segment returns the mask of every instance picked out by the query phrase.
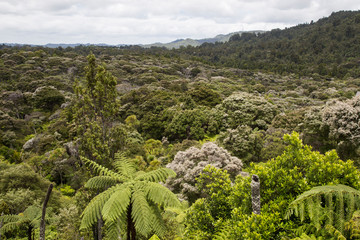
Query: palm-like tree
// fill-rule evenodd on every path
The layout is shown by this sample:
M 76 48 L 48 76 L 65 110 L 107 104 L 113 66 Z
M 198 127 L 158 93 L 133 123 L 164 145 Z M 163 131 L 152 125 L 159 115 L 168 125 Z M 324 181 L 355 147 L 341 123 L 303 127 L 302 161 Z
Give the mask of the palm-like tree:
M 28 206 L 30 207 L 26 208 L 24 212 L 19 214 L 20 215 L 4 215 L 0 217 L 0 221 L 4 221 L 4 224 L 0 230 L 2 232 L 8 232 L 13 231 L 19 228 L 20 227 L 24 227 L 28 230 L 27 231 L 28 240 L 32 240 L 32 234 L 34 229 L 38 227 L 39 227 L 40 223 L 41 213 L 41 208 L 36 206 Z
M 101 218 L 105 221 L 105 225 L 107 229 L 107 235 L 112 239 L 116 239 L 122 230 L 126 227 L 126 235 L 128 240 L 136 238 L 136 234 L 147 236 L 153 232 L 159 236 L 164 235 L 165 229 L 160 210 L 161 207 L 175 207 L 181 205 L 175 194 L 158 182 L 164 182 L 169 176 L 176 176 L 172 169 L 160 168 L 150 172 L 136 171 L 135 164 L 118 153 L 115 156 L 114 171 L 108 169 L 86 158 L 81 159 L 99 172 L 99 176 L 93 177 L 86 183 L 85 187 L 100 190 L 107 189 L 95 197 L 94 197 L 85 209 L 82 215 L 81 229 L 88 229 Z

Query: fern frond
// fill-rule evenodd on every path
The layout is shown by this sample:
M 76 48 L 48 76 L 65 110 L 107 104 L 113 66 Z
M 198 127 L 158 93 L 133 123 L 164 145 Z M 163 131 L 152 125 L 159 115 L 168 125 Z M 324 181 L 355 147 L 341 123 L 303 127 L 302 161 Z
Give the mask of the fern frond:
M 345 220 L 348 220 L 353 213 L 355 209 L 359 207 L 358 203 L 360 200 L 360 191 L 344 185 L 329 185 L 325 186 L 314 187 L 310 190 L 305 192 L 299 196 L 290 205 L 286 217 L 288 218 L 294 214 L 304 221 L 307 215 L 319 231 L 321 227 L 320 224 L 323 217 L 326 217 L 326 224 L 334 226 L 337 230 L 343 233 Z M 321 200 L 323 197 L 325 200 L 325 208 L 322 207 Z M 305 206 L 307 207 L 307 211 L 305 211 Z
M 41 216 L 41 208 L 37 206 L 32 206 L 34 205 L 27 207 L 23 213 L 25 217 L 29 219 L 33 219 L 40 218 Z
M 125 214 L 128 207 L 130 203 L 131 197 L 131 189 L 128 183 L 117 187 L 115 191 L 113 192 L 111 197 L 107 200 L 103 207 L 102 211 L 102 215 L 103 215 L 105 221 L 109 221 L 111 222 L 115 221 L 120 218 L 123 214 Z
M 164 186 L 158 183 L 152 182 L 148 182 L 145 186 L 145 190 L 147 198 L 153 202 L 159 205 L 162 205 L 166 207 L 181 207 L 181 204 L 177 197 L 170 190 Z
M 103 166 L 102 166 L 94 161 L 88 159 L 84 157 L 80 157 L 82 161 L 95 170 L 97 173 L 105 176 L 109 176 L 114 178 L 118 178 L 122 179 L 123 177 L 123 176 L 115 172 L 110 170 L 107 168 Z
M 325 194 L 325 209 L 327 216 L 326 225 L 333 225 L 334 221 L 334 210 L 333 197 L 333 193 L 331 192 L 329 192 Z
M 128 178 L 132 178 L 134 175 L 136 171 L 136 167 L 134 163 L 132 161 L 125 157 L 123 153 L 116 153 L 115 156 L 115 163 L 113 164 L 118 173 Z
M 329 225 L 327 225 L 326 224 L 325 229 L 329 234 L 333 236 L 335 240 L 346 240 L 346 239 L 340 231 L 333 226 Z
M 114 186 L 101 193 L 93 198 L 87 206 L 81 216 L 82 218 L 80 229 L 87 229 L 91 227 L 94 223 L 96 223 L 101 216 L 101 212 L 103 207 L 106 202 L 116 190 L 119 186 Z
M 117 183 L 125 181 L 123 180 L 125 179 L 114 178 L 110 176 L 95 176 L 87 181 L 85 185 L 86 188 L 93 189 L 105 189 L 114 185 Z
M 304 221 L 305 217 L 305 202 L 300 202 L 299 207 L 299 213 L 301 221 L 302 222 Z
M 160 238 L 155 234 L 148 240 L 160 240 Z
M 106 234 L 105 239 L 108 240 L 122 239 L 120 238 L 121 234 L 121 226 L 120 221 L 116 221 L 112 222 L 106 222 L 105 224 Z
M 336 228 L 342 232 L 343 232 L 344 228 L 345 218 L 344 211 L 345 213 L 344 204 L 344 196 L 343 192 L 339 191 L 335 193 L 336 195 L 336 210 L 335 215 L 336 219 L 335 220 L 335 224 Z
M 160 211 L 158 207 L 150 204 L 150 208 L 152 213 L 150 221 L 151 221 L 151 227 L 157 236 L 162 237 L 163 237 L 166 231 L 165 223 L 164 222 Z
M 142 181 L 143 180 L 153 182 L 164 182 L 170 177 L 175 177 L 176 175 L 176 174 L 172 169 L 166 168 L 161 168 L 148 172 L 139 175 L 134 179 Z
M 151 232 L 151 221 L 150 223 L 151 215 L 151 210 L 149 205 L 146 199 L 146 195 L 145 194 L 141 188 L 135 187 L 134 191 L 132 195 L 131 203 L 132 209 L 131 215 L 134 222 L 135 228 L 137 232 L 141 233 L 141 235 L 146 236 Z
M 4 224 L 0 230 L 1 233 L 10 232 L 11 232 L 17 229 L 20 225 L 19 226 L 18 222 L 11 222 Z
M 354 212 L 351 219 L 345 225 L 345 229 L 348 233 L 349 231 L 350 239 L 360 239 L 360 212 L 359 210 Z
M 20 220 L 22 217 L 18 215 L 2 215 L 4 216 L 0 216 L 0 222 L 3 221 L 5 223 L 10 222 L 14 222 Z
M 356 202 L 355 204 L 355 199 L 354 195 L 347 193 L 345 193 L 346 196 L 345 197 L 346 201 L 347 209 L 345 213 L 346 214 L 345 219 L 347 220 L 351 219 L 352 216 L 355 210 Z

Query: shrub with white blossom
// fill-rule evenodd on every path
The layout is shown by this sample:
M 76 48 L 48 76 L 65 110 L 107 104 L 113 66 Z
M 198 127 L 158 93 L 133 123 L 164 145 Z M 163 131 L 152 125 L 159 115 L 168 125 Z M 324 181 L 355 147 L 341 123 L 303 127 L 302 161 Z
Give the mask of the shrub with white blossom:
M 176 172 L 176 177 L 168 180 L 167 185 L 173 192 L 181 194 L 183 198 L 192 202 L 198 198 L 200 193 L 196 187 L 196 179 L 201 173 L 205 166 L 210 165 L 227 171 L 233 179 L 240 173 L 243 165 L 241 160 L 236 157 L 230 155 L 228 151 L 218 146 L 214 142 L 209 142 L 202 145 L 201 149 L 193 147 L 190 148 L 185 151 L 179 151 L 175 156 L 174 160 L 166 166 Z

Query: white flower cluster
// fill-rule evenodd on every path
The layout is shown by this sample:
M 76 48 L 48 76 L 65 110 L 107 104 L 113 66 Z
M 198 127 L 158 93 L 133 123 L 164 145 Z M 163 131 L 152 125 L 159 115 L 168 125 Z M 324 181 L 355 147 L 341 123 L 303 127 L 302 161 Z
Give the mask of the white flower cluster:
M 240 173 L 243 165 L 241 160 L 236 157 L 231 156 L 228 151 L 218 146 L 212 142 L 204 143 L 201 149 L 193 147 L 190 148 L 185 151 L 179 151 L 172 162 L 167 165 L 167 167 L 175 171 L 177 175 L 176 177 L 168 180 L 167 185 L 173 192 L 180 193 L 184 199 L 188 200 L 195 196 L 199 193 L 195 186 L 196 182 L 196 178 L 200 175 L 205 166 L 209 165 L 226 170 L 233 178 Z

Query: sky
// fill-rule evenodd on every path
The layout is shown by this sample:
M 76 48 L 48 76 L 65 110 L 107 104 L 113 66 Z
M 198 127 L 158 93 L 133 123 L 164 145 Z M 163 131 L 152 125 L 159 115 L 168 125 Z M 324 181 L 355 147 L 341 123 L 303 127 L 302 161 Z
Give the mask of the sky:
M 80 43 L 133 44 L 147 44 L 157 42 L 165 43 L 184 38 L 200 39 L 233 32 L 240 31 L 281 29 L 303 23 L 308 23 L 328 16 L 333 12 L 344 10 L 360 10 L 360 0 L 175 0 L 60 0 L 0 0 L 0 43 L 18 43 L 35 44 L 58 43 Z

